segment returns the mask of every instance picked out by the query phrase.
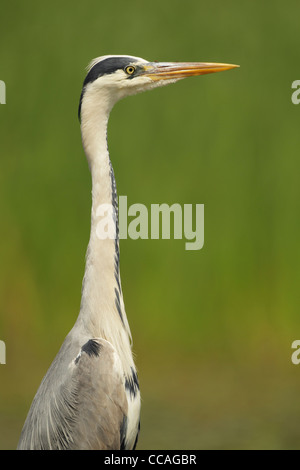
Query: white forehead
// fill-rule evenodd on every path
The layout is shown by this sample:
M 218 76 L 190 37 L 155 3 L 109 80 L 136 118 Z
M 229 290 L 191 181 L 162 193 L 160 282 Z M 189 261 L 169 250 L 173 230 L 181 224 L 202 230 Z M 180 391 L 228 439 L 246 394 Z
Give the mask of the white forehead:
M 118 54 L 116 55 L 106 55 L 95 58 L 89 63 L 86 70 L 88 72 L 98 63 L 106 59 L 111 58 L 128 58 L 135 62 L 147 63 L 148 61 L 142 58 L 134 56 L 126 55 L 122 55 Z

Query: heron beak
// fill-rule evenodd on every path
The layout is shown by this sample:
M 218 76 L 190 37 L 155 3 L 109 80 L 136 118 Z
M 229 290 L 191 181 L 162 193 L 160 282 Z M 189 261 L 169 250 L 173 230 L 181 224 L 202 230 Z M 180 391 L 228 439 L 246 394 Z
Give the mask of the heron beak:
M 185 77 L 195 76 L 224 71 L 239 67 L 239 65 L 220 63 L 204 63 L 185 62 L 181 63 L 173 62 L 168 63 L 153 63 L 149 66 L 145 66 L 145 70 L 143 75 L 148 77 L 155 81 L 158 80 L 165 80 L 187 78 Z

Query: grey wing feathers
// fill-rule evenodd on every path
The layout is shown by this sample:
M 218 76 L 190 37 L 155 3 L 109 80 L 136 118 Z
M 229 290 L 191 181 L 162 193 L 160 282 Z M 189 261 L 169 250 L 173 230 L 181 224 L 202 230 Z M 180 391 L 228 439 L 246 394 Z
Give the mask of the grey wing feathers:
M 60 366 L 61 358 L 57 357 L 50 368 L 41 385 L 33 402 L 22 432 L 18 449 L 91 449 L 105 450 L 120 449 L 122 444 L 127 412 L 127 400 L 124 385 L 124 379 L 118 365 L 118 359 L 114 349 L 111 344 L 104 340 L 98 339 L 93 339 L 86 342 L 76 357 L 69 361 L 65 368 L 65 375 L 58 380 L 55 386 L 49 387 L 50 379 L 56 375 L 56 365 Z

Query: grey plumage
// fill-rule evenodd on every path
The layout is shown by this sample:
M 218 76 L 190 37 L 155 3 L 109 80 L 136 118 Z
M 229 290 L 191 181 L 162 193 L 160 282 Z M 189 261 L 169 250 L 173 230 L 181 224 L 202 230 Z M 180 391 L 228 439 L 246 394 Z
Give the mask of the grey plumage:
M 99 339 L 88 340 L 79 351 L 76 347 L 80 346 L 71 331 L 66 339 L 43 380 L 33 402 L 21 435 L 19 449 L 61 450 L 68 449 L 81 449 L 85 450 L 100 449 L 112 450 L 127 446 L 125 435 L 125 426 L 128 407 L 125 391 L 124 376 L 115 373 L 115 352 L 113 348 L 107 341 Z M 64 365 L 65 361 L 69 362 L 69 367 L 66 372 Z M 97 346 L 92 353 L 90 342 Z M 39 405 L 41 400 L 44 406 L 42 411 Z

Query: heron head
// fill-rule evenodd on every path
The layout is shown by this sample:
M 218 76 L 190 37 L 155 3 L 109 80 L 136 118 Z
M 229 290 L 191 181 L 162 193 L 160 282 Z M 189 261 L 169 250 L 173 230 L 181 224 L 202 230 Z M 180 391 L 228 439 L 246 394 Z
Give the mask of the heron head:
M 123 56 L 111 55 L 97 58 L 92 61 L 88 67 L 88 71 L 83 84 L 79 107 L 79 116 L 80 118 L 83 100 L 92 106 L 97 106 L 100 104 L 110 110 L 116 102 L 125 97 L 131 95 L 157 87 L 169 84 L 190 76 L 200 75 L 222 71 L 237 67 L 237 65 L 226 64 L 222 63 L 168 62 L 150 62 L 141 58 L 130 56 Z

